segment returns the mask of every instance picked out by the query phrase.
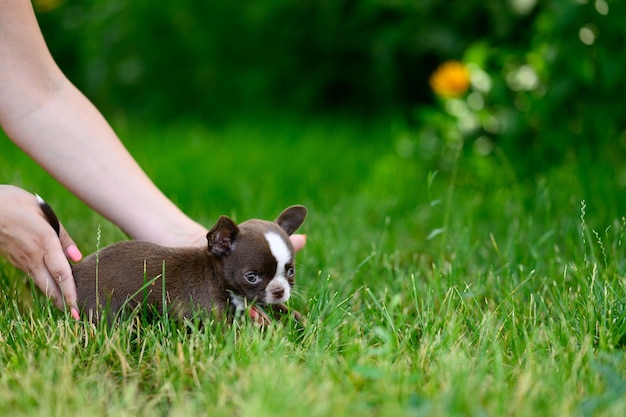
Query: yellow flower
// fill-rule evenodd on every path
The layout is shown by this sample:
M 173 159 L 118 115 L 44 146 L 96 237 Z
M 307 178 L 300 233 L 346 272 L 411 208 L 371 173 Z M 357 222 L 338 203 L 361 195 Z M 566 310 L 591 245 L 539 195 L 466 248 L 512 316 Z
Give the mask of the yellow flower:
M 445 98 L 454 98 L 459 97 L 465 93 L 468 89 L 470 84 L 470 77 L 469 72 L 465 66 L 461 63 L 456 61 L 449 61 L 440 65 L 431 76 L 429 80 L 430 85 L 435 94 Z

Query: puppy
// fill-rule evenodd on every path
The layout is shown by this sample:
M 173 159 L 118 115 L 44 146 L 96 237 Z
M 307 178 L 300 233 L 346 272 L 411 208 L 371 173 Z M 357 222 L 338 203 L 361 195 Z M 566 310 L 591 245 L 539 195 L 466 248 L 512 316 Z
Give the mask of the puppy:
M 291 206 L 284 210 L 274 222 L 252 219 L 238 225 L 226 216 L 221 216 L 208 233 L 206 248 L 171 248 L 144 241 L 131 240 L 110 245 L 71 266 L 76 283 L 79 305 L 93 322 L 101 320 L 104 311 L 108 311 L 107 319 L 111 322 L 124 307 L 150 306 L 159 313 L 174 312 L 177 317 L 190 318 L 197 309 L 208 312 L 214 311 L 220 316 L 230 318 L 245 311 L 248 303 L 253 304 L 249 312 L 252 319 L 260 325 L 270 324 L 270 319 L 258 305 L 266 306 L 284 314 L 288 311 L 284 303 L 290 298 L 295 280 L 294 251 L 289 236 L 297 230 L 305 219 L 308 210 L 303 206 Z M 51 207 L 38 196 L 41 209 L 51 225 L 58 232 L 58 220 Z M 295 319 L 300 320 L 300 313 L 293 312 Z

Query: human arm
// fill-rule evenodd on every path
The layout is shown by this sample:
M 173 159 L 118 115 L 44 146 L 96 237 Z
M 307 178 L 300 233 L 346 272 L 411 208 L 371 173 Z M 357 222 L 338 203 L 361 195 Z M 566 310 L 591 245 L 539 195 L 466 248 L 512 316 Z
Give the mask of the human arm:
M 133 238 L 147 240 L 169 246 L 204 245 L 206 228 L 186 216 L 155 186 L 128 152 L 99 111 L 62 73 L 48 50 L 36 20 L 30 0 L 0 0 L 0 89 L 0 124 L 12 140 L 61 183 L 87 204 L 117 225 Z M 296 234 L 292 239 L 297 250 L 304 246 L 305 237 Z
M 30 1 L 0 0 L 0 89 L 0 124 L 11 139 L 54 177 L 82 200 L 121 228 L 133 238 L 149 240 L 163 245 L 176 246 L 199 244 L 203 241 L 206 229 L 182 213 L 151 181 L 124 147 L 112 129 L 98 110 L 62 73 L 49 53 L 39 29 Z
M 0 0 L 0 124 L 9 138 L 80 199 L 124 230 L 133 238 L 147 240 L 166 246 L 206 245 L 206 228 L 186 216 L 156 187 L 130 155 L 99 111 L 62 73 L 49 52 L 37 23 L 31 2 L 26 0 Z M 0 252 L 19 268 L 31 274 L 39 287 L 54 299 L 56 306 L 62 306 L 61 291 L 68 305 L 74 306 L 76 302 L 74 282 L 64 254 L 74 261 L 80 259 L 80 253 L 63 228 L 60 240 L 56 238 L 48 224 L 44 223 L 33 195 L 19 193 L 15 188 L 5 188 L 0 203 L 0 216 L 7 228 L 0 238 Z M 293 246 L 297 251 L 305 245 L 305 235 L 292 235 Z

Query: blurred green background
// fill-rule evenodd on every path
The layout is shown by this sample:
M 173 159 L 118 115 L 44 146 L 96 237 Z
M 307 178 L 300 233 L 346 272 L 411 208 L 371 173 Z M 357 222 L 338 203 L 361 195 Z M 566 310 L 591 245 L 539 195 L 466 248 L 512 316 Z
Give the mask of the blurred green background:
M 51 327 L 46 309 L 27 308 L 32 290 L 26 278 L 0 258 L 0 327 L 8 342 L 0 344 L 0 393 L 0 415 L 57 415 L 90 414 L 190 415 L 210 409 L 220 415 L 546 415 L 623 416 L 625 403 L 626 277 L 626 122 L 624 73 L 626 68 L 626 2 L 622 0 L 180 0 L 174 3 L 139 0 L 33 0 L 48 45 L 63 71 L 101 109 L 133 156 L 164 193 L 193 218 L 209 227 L 223 213 L 239 221 L 253 217 L 272 219 L 288 204 L 301 203 L 310 209 L 301 231 L 308 236 L 306 249 L 298 258 L 298 286 L 290 305 L 307 315 L 305 332 L 238 332 L 177 333 L 176 338 L 140 325 L 135 331 L 97 332 L 62 318 Z M 0 139 L 0 179 L 44 196 L 85 255 L 125 237 L 122 231 L 95 215 L 9 141 Z
M 588 206 L 605 220 L 616 217 L 626 209 L 624 190 L 626 183 L 626 107 L 622 102 L 626 89 L 622 75 L 626 67 L 625 2 L 608 0 L 411 0 L 239 0 L 185 0 L 161 3 L 145 0 L 35 0 L 39 21 L 53 55 L 69 78 L 111 119 L 154 121 L 199 120 L 211 126 L 255 114 L 297 114 L 308 118 L 341 116 L 354 122 L 378 120 L 389 127 L 388 135 L 362 136 L 362 142 L 385 140 L 398 156 L 415 161 L 426 172 L 452 173 L 460 157 L 465 163 L 461 181 L 507 186 L 502 177 L 533 186 L 555 170 L 570 166 L 561 179 L 571 182 L 571 194 L 591 196 Z M 444 61 L 458 61 L 469 69 L 472 81 L 469 89 L 455 99 L 438 97 L 429 86 L 429 77 Z

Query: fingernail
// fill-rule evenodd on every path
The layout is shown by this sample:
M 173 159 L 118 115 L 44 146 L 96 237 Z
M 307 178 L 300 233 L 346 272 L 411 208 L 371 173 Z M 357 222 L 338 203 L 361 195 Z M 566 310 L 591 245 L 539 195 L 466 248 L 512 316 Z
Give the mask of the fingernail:
M 66 248 L 67 255 L 70 259 L 71 260 L 76 262 L 81 260 L 82 259 L 82 255 L 80 251 L 77 247 L 76 245 L 71 245 Z
M 258 319 L 258 315 L 257 311 L 253 308 L 252 307 L 249 311 L 249 317 L 255 321 Z
M 80 315 L 77 309 L 76 308 L 72 308 L 71 311 L 71 316 L 76 320 L 80 320 Z

